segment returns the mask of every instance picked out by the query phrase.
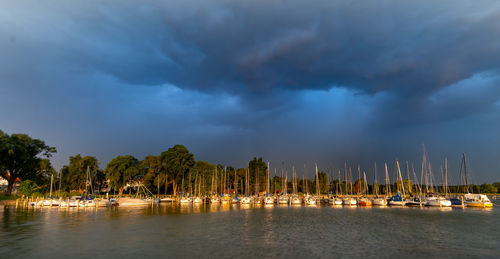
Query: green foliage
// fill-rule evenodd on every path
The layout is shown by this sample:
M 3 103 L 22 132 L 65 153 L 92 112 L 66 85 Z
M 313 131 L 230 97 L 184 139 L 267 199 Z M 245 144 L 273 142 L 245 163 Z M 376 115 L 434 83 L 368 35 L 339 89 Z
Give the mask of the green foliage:
M 35 183 L 36 182 L 34 182 L 30 180 L 23 180 L 25 181 L 21 181 L 18 188 L 18 192 L 24 195 L 25 196 L 31 196 L 35 191 L 37 187 Z
M 182 145 L 176 145 L 170 148 L 166 151 L 162 152 L 160 156 L 162 161 L 163 167 L 169 178 L 173 179 L 174 194 L 176 194 L 177 182 L 179 182 L 182 178 L 195 164 L 194 155 L 188 151 L 186 147 Z
M 106 177 L 109 181 L 110 186 L 116 190 L 118 189 L 120 196 L 123 192 L 124 186 L 129 183 L 135 178 L 140 175 L 141 171 L 140 164 L 138 160 L 132 156 L 128 155 L 129 156 L 118 156 L 111 160 L 107 165 L 105 171 Z
M 156 189 L 159 183 L 160 188 L 165 185 L 165 176 L 160 174 L 163 168 L 161 158 L 160 156 L 154 156 L 150 155 L 145 158 L 141 163 L 141 167 L 144 173 L 143 183 L 147 188 L 152 189 Z
M 25 134 L 15 134 L 9 135 L 1 131 L 0 132 L 0 175 L 8 181 L 8 188 L 7 193 L 11 194 L 13 185 L 17 177 L 22 180 L 30 179 L 31 180 L 37 180 L 43 178 L 40 170 L 42 157 L 49 157 L 57 151 L 54 147 L 47 146 L 44 141 L 37 139 L 33 139 Z
M 482 184 L 480 187 L 480 193 L 488 193 L 486 194 L 494 193 L 498 193 L 498 190 L 494 185 L 490 184 Z
M 322 171 L 321 171 L 319 172 L 318 173 L 319 181 L 320 193 L 328 193 L 329 189 L 328 177 L 326 172 Z M 314 180 L 314 183 L 312 191 L 314 193 L 316 193 L 316 177 L 315 175 L 313 182 Z
M 263 161 L 262 157 L 256 158 L 258 157 L 254 157 L 249 163 L 248 168 L 249 166 L 250 178 L 250 187 L 249 191 L 254 193 L 255 189 L 255 185 L 258 181 L 259 188 L 257 189 L 260 191 L 265 190 L 265 183 L 267 172 L 267 164 Z
M 494 182 L 493 185 L 497 190 L 497 194 L 500 189 L 500 182 Z
M 104 180 L 104 176 L 102 172 L 98 170 L 98 161 L 95 157 L 91 156 L 87 156 L 83 157 L 79 154 L 69 157 L 69 165 L 63 166 L 62 171 L 62 185 L 65 191 L 77 190 L 81 192 L 86 188 L 87 172 L 88 168 L 91 172 L 91 176 L 94 181 L 93 184 L 98 180 Z

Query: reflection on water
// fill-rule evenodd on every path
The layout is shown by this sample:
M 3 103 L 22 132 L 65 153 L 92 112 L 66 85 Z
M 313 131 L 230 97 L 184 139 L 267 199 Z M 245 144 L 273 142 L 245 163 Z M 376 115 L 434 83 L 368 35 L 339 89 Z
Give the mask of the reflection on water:
M 248 204 L 176 204 L 167 203 L 158 206 L 97 208 L 30 208 L 0 207 L 0 258 L 22 257 L 66 257 L 77 258 L 100 257 L 122 257 L 126 258 L 149 257 L 225 257 L 329 257 L 397 257 L 409 255 L 422 255 L 434 257 L 497 257 L 500 252 L 498 234 L 500 230 L 500 214 L 497 206 L 489 209 L 453 208 L 361 207 L 336 205 L 288 206 Z

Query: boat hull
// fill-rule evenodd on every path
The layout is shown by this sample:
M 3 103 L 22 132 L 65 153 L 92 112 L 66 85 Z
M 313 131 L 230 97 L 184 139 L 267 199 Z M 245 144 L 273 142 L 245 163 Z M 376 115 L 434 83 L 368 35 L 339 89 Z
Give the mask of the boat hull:
M 375 206 L 387 206 L 387 200 L 383 198 L 375 198 L 374 200 L 373 198 L 372 204 Z

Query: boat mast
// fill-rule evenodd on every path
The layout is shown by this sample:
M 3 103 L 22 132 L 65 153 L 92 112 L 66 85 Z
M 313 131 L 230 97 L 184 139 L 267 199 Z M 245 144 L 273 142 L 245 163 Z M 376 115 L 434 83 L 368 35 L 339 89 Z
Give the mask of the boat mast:
M 236 170 L 234 172 L 234 177 L 235 175 L 234 179 L 236 180 L 234 180 L 235 192 L 235 196 L 237 196 L 238 192 L 238 182 Z
M 270 163 L 268 162 L 267 172 L 267 176 L 266 179 L 267 177 L 266 185 L 267 183 L 266 190 L 266 196 L 269 196 L 270 190 L 270 168 L 269 170 L 270 166 Z
M 289 194 L 287 193 L 288 189 L 288 182 L 287 175 L 287 171 L 285 171 L 285 188 L 284 192 L 285 190 L 285 195 Z
M 387 163 L 386 161 L 385 163 L 385 174 L 386 190 L 386 194 L 387 196 L 391 196 L 391 191 L 389 181 L 390 183 L 388 170 Z
M 358 184 L 357 193 L 358 198 L 360 195 L 361 189 L 360 174 L 360 166 L 358 163 L 358 182 L 357 186 Z
M 347 166 L 345 161 L 344 166 L 344 171 L 345 173 L 344 172 L 345 179 L 344 177 L 345 183 L 345 195 L 347 195 Z
M 255 195 L 258 196 L 258 180 L 259 172 L 259 168 L 257 168 L 256 173 L 256 178 L 255 191 Z
M 316 190 L 318 202 L 319 202 L 319 193 L 320 195 L 319 186 L 319 178 L 317 164 L 315 164 L 316 178 Z
M 405 191 L 404 184 L 402 178 L 401 172 L 398 160 L 396 159 L 397 168 L 398 172 L 398 176 L 400 179 L 401 183 L 401 187 L 403 195 L 403 198 L 405 198 Z
M 285 194 L 284 189 L 285 191 L 285 185 L 284 170 L 284 161 L 282 161 L 282 172 L 281 176 L 282 186 L 282 190 L 281 195 L 284 195 Z
M 374 162 L 374 174 L 373 189 L 373 193 L 377 198 L 378 196 L 378 190 L 377 173 L 377 169 L 376 162 Z
M 351 166 L 349 166 L 349 174 L 350 190 L 350 194 L 352 198 L 353 195 L 353 190 L 352 177 L 352 173 Z
M 464 151 L 463 155 L 464 171 L 465 175 L 464 177 L 466 189 L 466 192 L 469 192 L 468 178 L 467 175 L 466 158 L 466 154 Z
M 59 171 L 59 185 L 58 192 L 58 196 L 60 196 L 61 187 L 62 179 L 62 167 Z
M 50 190 L 49 196 L 51 199 L 52 195 L 52 191 L 53 179 L 53 173 L 51 173 L 51 177 Z
M 445 157 L 445 171 L 444 175 L 445 183 L 445 196 L 448 196 L 448 190 L 447 175 L 447 157 Z

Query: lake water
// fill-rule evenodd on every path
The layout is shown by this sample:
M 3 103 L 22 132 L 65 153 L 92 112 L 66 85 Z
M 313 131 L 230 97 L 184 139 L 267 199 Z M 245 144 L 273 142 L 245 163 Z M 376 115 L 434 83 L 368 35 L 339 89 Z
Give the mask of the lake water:
M 134 208 L 51 208 L 23 209 L 10 206 L 0 207 L 0 258 L 46 258 L 50 257 L 83 258 L 190 258 L 197 257 L 250 258 L 269 257 L 292 258 L 318 258 L 401 257 L 500 258 L 500 205 L 497 200 L 494 209 L 384 208 L 358 208 L 322 206 L 318 207 L 268 207 L 208 205 L 192 206 L 166 204 L 152 207 Z

